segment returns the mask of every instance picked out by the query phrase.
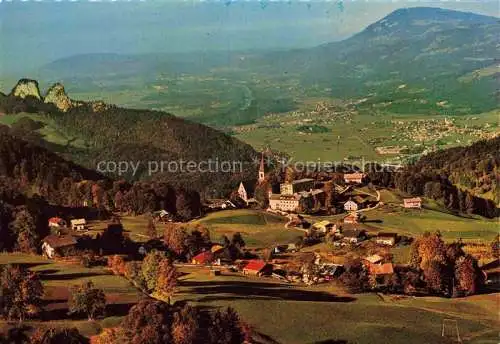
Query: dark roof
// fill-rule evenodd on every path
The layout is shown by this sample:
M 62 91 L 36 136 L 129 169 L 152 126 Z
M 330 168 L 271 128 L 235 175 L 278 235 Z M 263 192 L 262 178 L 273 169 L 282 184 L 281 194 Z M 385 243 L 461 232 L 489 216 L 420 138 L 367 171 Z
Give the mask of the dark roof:
M 57 248 L 74 245 L 77 244 L 77 238 L 71 235 L 49 235 L 42 240 L 53 248 Z
M 254 181 L 242 181 L 242 183 L 246 191 L 248 196 L 249 196 L 253 195 L 255 190 L 255 186 L 256 182 Z
M 385 232 L 379 232 L 378 235 L 379 238 L 395 238 L 397 237 L 397 233 Z
M 314 179 L 310 178 L 301 178 L 303 179 L 294 180 L 290 183 L 293 184 L 300 184 L 302 183 L 314 181 Z
M 364 230 L 354 229 L 344 229 L 342 232 L 343 236 L 346 237 L 351 237 L 358 238 L 366 234 Z

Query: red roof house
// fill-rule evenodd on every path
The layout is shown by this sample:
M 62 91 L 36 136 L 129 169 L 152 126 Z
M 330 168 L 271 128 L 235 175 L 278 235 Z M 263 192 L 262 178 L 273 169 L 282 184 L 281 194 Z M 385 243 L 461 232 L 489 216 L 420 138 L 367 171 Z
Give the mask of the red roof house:
M 201 253 L 192 258 L 192 264 L 195 264 L 204 265 L 212 263 L 214 259 L 213 254 L 211 251 L 205 251 Z
M 382 275 L 390 275 L 394 273 L 393 263 L 385 263 L 383 264 L 370 264 L 369 267 L 370 273 L 377 276 Z
M 254 275 L 259 276 L 271 273 L 272 271 L 272 265 L 265 262 L 266 261 L 260 260 L 255 259 L 253 260 L 249 260 L 248 262 L 243 269 L 243 273 L 246 275 Z

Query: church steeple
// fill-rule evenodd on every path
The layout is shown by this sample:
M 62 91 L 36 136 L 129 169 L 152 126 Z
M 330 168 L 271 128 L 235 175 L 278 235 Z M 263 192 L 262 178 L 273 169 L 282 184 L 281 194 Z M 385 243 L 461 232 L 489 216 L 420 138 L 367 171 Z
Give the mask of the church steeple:
M 265 180 L 265 173 L 264 158 L 263 151 L 261 154 L 261 158 L 259 170 L 258 175 L 258 181 L 261 182 Z

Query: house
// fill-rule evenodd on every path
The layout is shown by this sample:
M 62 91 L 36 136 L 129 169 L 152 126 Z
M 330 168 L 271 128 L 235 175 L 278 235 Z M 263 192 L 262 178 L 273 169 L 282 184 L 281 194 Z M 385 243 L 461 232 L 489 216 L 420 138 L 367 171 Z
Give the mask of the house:
M 301 196 L 297 194 L 295 195 L 291 195 L 269 194 L 269 207 L 273 210 L 277 210 L 295 212 L 299 210 Z
M 314 228 L 319 231 L 325 233 L 332 231 L 336 231 L 336 225 L 330 222 L 330 221 L 325 220 L 323 221 L 318 222 L 314 224 L 313 223 L 313 228 Z
M 379 232 L 376 239 L 376 243 L 380 245 L 394 246 L 396 243 L 397 239 L 397 235 L 396 233 L 384 232 Z
M 77 231 L 84 231 L 86 230 L 86 226 L 87 224 L 85 219 L 81 218 L 82 219 L 74 219 L 70 221 L 71 227 L 72 230 Z
M 379 255 L 376 254 L 369 256 L 363 259 L 366 261 L 370 264 L 377 264 L 381 262 L 382 262 L 383 259 L 384 258 Z
M 48 220 L 48 224 L 49 228 L 61 228 L 66 227 L 66 221 L 61 218 L 57 217 L 53 217 Z
M 262 260 L 255 259 L 253 260 L 249 260 L 248 263 L 244 266 L 243 270 L 243 274 L 246 275 L 250 275 L 259 276 L 268 275 L 272 273 L 272 265 L 267 263 L 266 262 Z
M 315 183 L 314 179 L 308 178 L 302 178 L 304 179 L 295 180 L 291 182 L 288 182 L 280 184 L 280 194 L 283 195 L 292 195 L 299 192 L 304 191 L 308 191 L 314 189 L 314 183 Z
M 237 192 L 240 198 L 248 205 L 251 203 L 255 203 L 257 201 L 253 198 L 254 190 L 254 186 L 250 183 L 241 181 L 239 186 Z
M 422 199 L 419 197 L 415 197 L 417 198 L 410 198 L 404 199 L 404 208 L 421 208 L 422 204 Z
M 223 245 L 215 244 L 211 247 L 210 251 L 214 254 L 216 254 L 222 252 L 224 249 Z
M 485 264 L 484 264 L 480 267 L 484 277 L 485 283 L 487 285 L 492 285 L 497 286 L 500 282 L 500 259 L 496 258 L 489 262 Z
M 272 210 L 284 211 L 289 212 L 298 212 L 300 209 L 300 204 L 301 200 L 310 198 L 319 202 L 321 201 L 321 196 L 324 196 L 324 191 L 320 189 L 312 189 L 308 191 L 303 191 L 297 192 L 293 194 L 274 194 L 270 191 L 268 196 L 269 202 L 269 208 Z
M 345 210 L 350 212 L 353 211 L 357 211 L 358 209 L 358 204 L 355 202 L 351 200 L 348 201 L 344 203 L 344 208 Z
M 213 253 L 210 251 L 206 251 L 202 252 L 192 258 L 192 264 L 205 265 L 211 264 L 213 262 L 214 258 Z
M 344 174 L 344 180 L 346 184 L 360 184 L 362 183 L 365 176 L 365 174 L 361 173 L 347 173 L 349 174 Z
M 370 274 L 375 277 L 375 279 L 377 286 L 381 286 L 385 285 L 389 282 L 391 278 L 394 273 L 394 268 L 392 263 L 384 263 L 382 264 L 370 264 L 368 265 L 369 271 Z
M 70 235 L 47 235 L 42 241 L 42 251 L 45 256 L 52 259 L 58 254 L 62 254 L 64 250 L 73 247 L 77 244 L 77 240 L 74 236 Z
M 232 202 L 229 200 L 219 199 L 221 200 L 212 200 L 206 205 L 209 209 L 214 210 L 221 209 L 236 208 L 236 205 Z
M 355 229 L 347 228 L 348 229 L 343 229 L 342 233 L 343 237 L 343 240 L 354 244 L 358 243 L 366 239 L 367 238 L 366 233 L 364 230 Z
M 162 222 L 166 222 L 171 219 L 170 213 L 167 211 L 163 209 L 153 213 L 153 218 L 158 221 Z
M 358 213 L 353 212 L 345 217 L 344 216 L 343 222 L 347 224 L 357 224 L 358 222 L 359 217 Z

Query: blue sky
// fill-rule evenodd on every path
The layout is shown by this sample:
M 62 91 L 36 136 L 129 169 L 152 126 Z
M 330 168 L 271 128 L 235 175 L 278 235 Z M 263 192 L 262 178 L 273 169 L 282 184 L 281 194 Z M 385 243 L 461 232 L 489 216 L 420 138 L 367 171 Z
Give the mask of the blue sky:
M 260 1 L 206 2 L 195 1 L 93 2 L 46 1 L 38 2 L 0 2 L 0 74 L 31 70 L 56 59 L 78 54 L 107 52 L 120 53 L 175 52 L 184 51 L 209 50 L 283 49 L 313 46 L 348 37 L 398 8 L 420 6 L 440 7 L 498 16 L 498 3 L 494 1 L 467 2 L 449 1 L 368 1 L 300 1 L 276 2 L 264 0 Z

